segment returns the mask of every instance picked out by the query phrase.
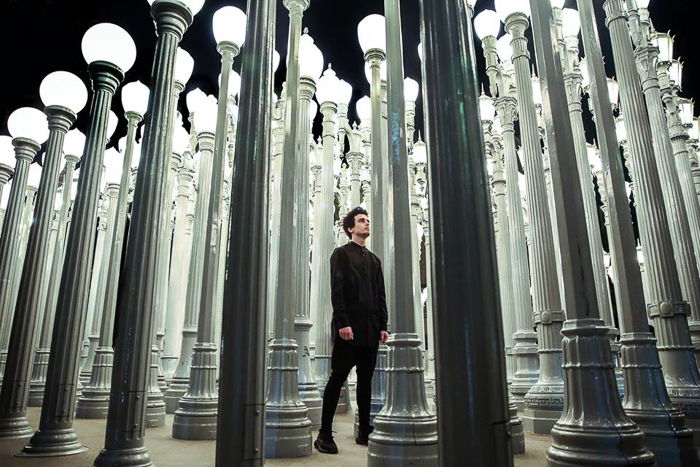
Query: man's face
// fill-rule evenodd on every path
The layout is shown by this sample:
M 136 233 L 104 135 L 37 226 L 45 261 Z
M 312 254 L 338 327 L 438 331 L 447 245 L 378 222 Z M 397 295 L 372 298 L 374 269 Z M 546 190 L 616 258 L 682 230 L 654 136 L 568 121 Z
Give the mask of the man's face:
M 365 238 L 369 237 L 370 233 L 370 220 L 368 216 L 364 214 L 359 214 L 354 217 L 355 224 L 353 228 L 349 229 L 351 234 L 356 235 L 360 237 Z

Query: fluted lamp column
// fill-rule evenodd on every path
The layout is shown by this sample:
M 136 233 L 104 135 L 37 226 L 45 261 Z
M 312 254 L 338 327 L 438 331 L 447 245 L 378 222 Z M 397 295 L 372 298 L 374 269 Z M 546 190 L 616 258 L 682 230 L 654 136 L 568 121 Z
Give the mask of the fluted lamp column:
M 156 25 L 158 36 L 153 63 L 150 98 L 147 113 L 151 116 L 143 137 L 141 161 L 134 190 L 134 200 L 132 204 L 132 215 L 123 271 L 124 275 L 118 293 L 115 326 L 119 331 L 114 342 L 114 362 L 105 442 L 105 446 L 94 462 L 96 466 L 132 465 L 151 465 L 150 455 L 144 445 L 147 386 L 152 338 L 155 328 L 154 286 L 157 274 L 157 262 L 162 244 L 158 241 L 162 238 L 164 201 L 171 193 L 165 193 L 165 182 L 170 160 L 168 130 L 171 121 L 175 56 L 178 43 L 203 4 L 203 0 L 156 0 L 152 4 L 151 13 Z
M 625 383 L 623 407 L 628 416 L 635 421 L 645 434 L 647 447 L 654 453 L 658 466 L 697 465 L 698 461 L 692 439 L 692 432 L 687 429 L 682 412 L 673 407 L 666 390 L 654 338 L 649 330 L 642 286 L 642 278 L 636 254 L 636 247 L 628 198 L 625 190 L 624 169 L 620 158 L 618 137 L 627 137 L 616 130 L 608 93 L 600 43 L 595 25 L 592 1 L 579 1 L 585 51 L 590 64 L 589 71 L 597 134 L 606 171 L 604 179 L 602 171 L 597 175 L 603 200 L 616 222 L 610 223 L 608 231 L 616 279 L 616 301 L 621 330 L 622 361 Z
M 208 192 L 200 193 L 210 199 L 205 222 L 203 277 L 200 297 L 197 341 L 193 348 L 192 362 L 188 392 L 180 399 L 175 414 L 172 431 L 173 437 L 179 439 L 216 439 L 218 400 L 216 381 L 216 354 L 218 345 L 214 337 L 215 317 L 214 313 L 220 256 L 227 246 L 221 244 L 221 229 L 226 227 L 222 222 L 224 172 L 227 162 L 227 142 L 228 127 L 227 104 L 231 85 L 230 80 L 234 58 L 238 53 L 245 39 L 246 25 L 246 16 L 239 8 L 227 6 L 216 11 L 213 18 L 213 30 L 221 60 L 221 76 L 217 108 L 205 108 L 195 113 L 195 127 L 201 132 L 210 132 L 215 134 L 211 182 Z
M 527 0 L 497 0 L 495 9 L 505 23 L 507 31 L 512 34 L 513 61 L 518 101 L 518 109 L 524 158 L 526 186 L 532 245 L 530 260 L 534 314 L 538 337 L 540 365 L 539 379 L 530 389 L 525 397 L 525 410 L 523 419 L 527 431 L 548 434 L 560 415 L 564 402 L 564 384 L 561 366 L 562 362 L 561 329 L 565 317 L 558 288 L 559 282 L 555 261 L 553 232 L 547 198 L 541 149 L 530 77 L 530 63 L 525 32 L 529 25 L 528 17 L 530 10 Z
M 277 283 L 274 306 L 275 312 L 275 335 L 269 346 L 265 433 L 265 457 L 272 458 L 299 457 L 311 455 L 311 421 L 308 415 L 308 410 L 301 400 L 298 387 L 299 347 L 294 337 L 294 315 L 300 306 L 301 292 L 307 286 L 292 274 L 297 270 L 295 265 L 298 260 L 298 253 L 288 246 L 297 244 L 294 240 L 294 235 L 302 235 L 305 240 L 309 233 L 298 228 L 290 231 L 291 239 L 280 233 L 278 241 L 278 261 L 277 276 L 271 279 Z M 309 6 L 310 0 L 285 0 L 284 4 L 290 15 L 287 61 L 287 88 L 284 123 L 285 131 L 281 178 L 281 200 L 279 212 L 280 226 L 293 225 L 301 221 L 294 216 L 308 216 L 308 196 L 300 206 L 295 193 L 302 190 L 306 192 L 307 188 L 301 187 L 295 174 L 301 158 L 308 159 L 308 145 L 305 134 L 303 143 L 299 139 L 298 125 L 301 121 L 300 78 L 300 51 L 302 14 Z M 307 240 L 303 249 L 309 248 Z
M 16 438 L 28 436 L 32 433 L 26 414 L 28 391 L 28 374 L 32 347 L 34 343 L 33 338 L 29 341 L 16 341 L 23 330 L 12 317 L 14 313 L 12 280 L 14 271 L 17 267 L 21 239 L 20 234 L 26 185 L 30 166 L 43 142 L 49 137 L 46 115 L 35 108 L 24 107 L 13 111 L 8 120 L 8 128 L 13 138 L 12 143 L 15 149 L 16 165 L 0 241 L 0 320 L 0 326 L 4 328 L 9 327 L 12 321 L 12 333 L 9 341 L 7 362 L 4 371 L 2 388 L 0 392 L 0 438 Z M 54 146 L 62 139 L 65 133 L 57 129 L 69 125 L 67 120 L 57 118 L 51 123 L 59 128 L 54 127 Z M 25 361 L 18 361 L 23 346 L 27 348 Z M 4 335 L 8 329 L 0 329 Z M 8 358 L 11 353 L 14 358 Z
M 14 172 L 15 159 L 14 156 L 14 148 L 12 145 L 12 138 L 3 134 L 0 138 L 0 198 L 2 198 L 4 190 L 7 184 Z
M 136 47 L 128 33 L 116 25 L 101 23 L 89 29 L 83 37 L 82 48 L 84 57 L 90 69 L 94 92 L 91 108 L 91 119 L 83 158 L 81 162 L 81 173 L 67 241 L 67 256 L 63 266 L 52 339 L 42 413 L 39 429 L 24 449 L 24 453 L 30 455 L 63 455 L 74 454 L 85 450 L 73 428 L 73 423 L 78 371 L 77 365 L 86 311 L 84 307 L 89 292 L 88 285 L 93 257 L 92 243 L 96 224 L 96 211 L 102 173 L 105 143 L 108 133 L 108 116 L 112 98 L 123 77 L 123 73 L 133 65 L 136 57 Z M 104 43 L 113 40 L 121 47 L 106 47 Z
M 132 82 L 122 87 L 121 98 L 127 121 L 127 134 L 121 162 L 121 170 L 114 166 L 114 161 L 107 166 L 107 176 L 112 180 L 111 187 L 108 183 L 108 192 L 118 194 L 114 204 L 114 224 L 112 241 L 109 245 L 110 250 L 105 292 L 102 310 L 103 314 L 99 330 L 99 337 L 89 382 L 83 390 L 76 404 L 76 418 L 106 418 L 108 408 L 113 359 L 112 339 L 114 315 L 124 241 L 130 176 L 133 159 L 138 159 L 139 154 L 134 154 L 136 130 L 146 111 L 149 95 L 148 87 L 139 82 Z

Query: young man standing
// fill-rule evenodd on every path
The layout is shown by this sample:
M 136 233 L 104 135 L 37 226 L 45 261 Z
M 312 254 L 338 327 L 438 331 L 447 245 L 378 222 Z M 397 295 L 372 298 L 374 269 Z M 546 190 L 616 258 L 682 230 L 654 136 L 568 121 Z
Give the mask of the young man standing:
M 321 453 L 338 454 L 338 449 L 332 435 L 332 423 L 342 386 L 352 368 L 356 366 L 357 378 L 356 396 L 359 414 L 359 426 L 356 444 L 366 445 L 373 428 L 369 423 L 371 392 L 371 381 L 376 363 L 378 345 L 388 340 L 387 323 L 388 318 L 384 282 L 380 259 L 366 248 L 365 243 L 370 234 L 370 221 L 367 211 L 361 207 L 356 207 L 343 218 L 343 228 L 351 241 L 345 245 L 335 249 L 331 257 L 331 298 L 333 310 L 332 324 L 334 343 L 331 360 L 331 374 L 324 392 L 322 414 L 322 425 L 314 445 Z

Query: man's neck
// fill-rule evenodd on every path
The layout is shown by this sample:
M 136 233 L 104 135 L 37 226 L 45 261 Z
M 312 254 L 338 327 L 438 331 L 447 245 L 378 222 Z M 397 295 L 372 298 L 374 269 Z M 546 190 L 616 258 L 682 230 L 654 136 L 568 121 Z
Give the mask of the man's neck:
M 365 238 L 359 236 L 353 235 L 351 239 L 351 241 L 363 247 L 365 247 L 366 243 Z

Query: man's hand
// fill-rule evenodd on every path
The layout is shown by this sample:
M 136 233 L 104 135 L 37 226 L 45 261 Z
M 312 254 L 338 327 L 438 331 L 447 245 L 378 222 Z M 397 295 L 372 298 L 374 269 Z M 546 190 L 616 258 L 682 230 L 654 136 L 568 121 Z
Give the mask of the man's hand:
M 381 343 L 385 343 L 388 339 L 389 337 L 389 333 L 386 331 L 382 330 L 381 332 L 380 330 L 380 341 Z
M 344 340 L 353 340 L 353 332 L 351 327 L 349 326 L 339 329 L 339 333 L 340 337 Z

